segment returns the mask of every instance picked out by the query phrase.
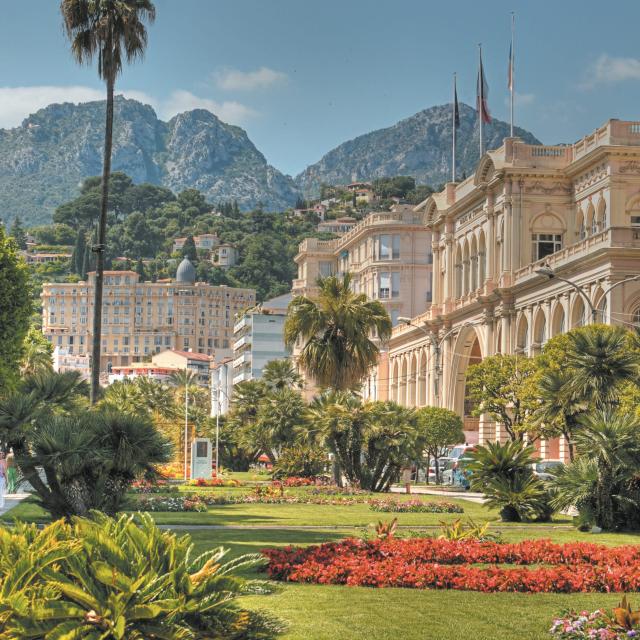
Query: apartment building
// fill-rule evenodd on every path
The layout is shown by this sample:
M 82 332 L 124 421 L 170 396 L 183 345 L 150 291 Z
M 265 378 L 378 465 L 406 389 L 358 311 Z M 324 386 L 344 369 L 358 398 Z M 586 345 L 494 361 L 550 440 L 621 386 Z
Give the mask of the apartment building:
M 199 235 L 193 236 L 195 246 L 197 250 L 203 250 L 211 252 L 215 248 L 220 245 L 221 241 L 216 234 L 203 234 Z M 187 239 L 187 237 L 174 238 L 173 252 L 177 252 L 182 250 Z
M 612 120 L 571 146 L 529 145 L 517 138 L 506 138 L 502 147 L 483 155 L 473 175 L 461 182 L 447 185 L 415 208 L 414 213 L 422 218 L 423 227 L 432 234 L 434 283 L 432 306 L 422 313 L 414 314 L 410 326 L 396 326 L 383 367 L 387 368 L 388 397 L 407 406 L 436 405 L 447 407 L 464 416 L 469 440 L 482 441 L 505 438 L 502 429 L 485 418 L 471 418 L 472 407 L 465 401 L 465 375 L 469 365 L 495 353 L 535 355 L 550 337 L 593 321 L 640 326 L 640 283 L 632 279 L 640 273 L 640 122 Z M 550 458 L 566 457 L 564 441 L 541 442 L 540 453 Z
M 397 205 L 388 212 L 374 212 L 339 238 L 325 241 L 307 237 L 300 245 L 298 253 L 294 259 L 298 266 L 298 278 L 293 281 L 293 295 L 317 295 L 317 279 L 321 277 L 349 272 L 353 275 L 353 287 L 355 292 L 364 294 L 383 303 L 395 325 L 399 316 L 413 316 L 425 311 L 431 303 L 431 280 L 432 260 L 430 231 L 424 225 L 420 214 L 415 212 L 413 206 Z
M 175 279 L 155 282 L 141 282 L 138 274 L 132 271 L 106 271 L 104 277 L 104 284 L 101 370 L 106 371 L 108 366 L 121 366 L 149 359 L 152 355 L 168 349 L 191 351 L 222 359 L 233 355 L 233 327 L 235 315 L 255 304 L 255 291 L 250 289 L 216 286 L 196 281 L 196 270 L 186 257 L 179 265 Z M 43 333 L 52 343 L 68 352 L 83 355 L 91 352 L 95 272 L 88 274 L 88 280 L 75 283 L 45 283 L 42 294 Z
M 298 278 L 293 281 L 293 294 L 314 297 L 318 294 L 317 278 L 349 272 L 353 275 L 352 287 L 355 292 L 366 294 L 368 298 L 380 301 L 389 313 L 393 325 L 397 326 L 399 317 L 412 317 L 424 312 L 430 307 L 432 296 L 432 250 L 431 233 L 423 223 L 421 214 L 415 211 L 413 206 L 395 205 L 390 211 L 370 213 L 367 217 L 339 238 L 327 241 L 309 238 L 302 242 L 294 259 L 298 266 Z M 386 379 L 383 388 L 379 388 L 377 380 L 381 371 L 374 369 L 362 390 L 365 398 L 378 399 L 381 392 L 386 392 Z M 312 381 L 306 379 L 306 394 L 309 398 L 315 392 Z M 298 344 L 293 349 L 294 360 L 302 345 Z M 380 345 L 381 349 L 386 349 L 386 345 Z
M 234 330 L 233 384 L 261 378 L 264 366 L 270 361 L 287 358 L 291 355 L 284 343 L 284 325 L 286 318 L 286 309 L 291 299 L 291 295 L 287 294 L 266 302 L 258 307 L 243 314 L 236 322 Z

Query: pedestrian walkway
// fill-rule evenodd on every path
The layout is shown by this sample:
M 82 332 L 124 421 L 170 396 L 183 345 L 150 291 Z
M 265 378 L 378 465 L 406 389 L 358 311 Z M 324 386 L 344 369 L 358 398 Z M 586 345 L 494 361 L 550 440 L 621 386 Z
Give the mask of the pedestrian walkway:
M 458 491 L 455 491 L 432 488 L 425 486 L 417 486 L 411 485 L 410 490 L 411 494 L 430 495 L 449 498 L 462 499 L 481 504 L 485 503 L 485 499 L 482 493 L 471 492 L 462 490 Z M 390 490 L 393 493 L 398 493 L 405 494 L 407 489 L 403 486 L 396 485 L 391 487 Z
M 4 508 L 0 508 L 0 516 L 1 516 L 17 505 L 23 500 L 29 497 L 32 494 L 26 493 L 16 493 L 14 494 L 5 494 Z

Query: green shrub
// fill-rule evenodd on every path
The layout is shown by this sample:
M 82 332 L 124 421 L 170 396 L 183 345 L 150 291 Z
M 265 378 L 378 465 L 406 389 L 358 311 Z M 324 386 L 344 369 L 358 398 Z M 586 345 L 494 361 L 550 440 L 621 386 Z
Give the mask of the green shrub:
M 503 521 L 517 522 L 534 520 L 541 521 L 549 520 L 554 510 L 550 506 L 550 498 L 542 481 L 534 476 L 532 466 L 535 461 L 535 448 L 520 441 L 510 441 L 504 444 L 498 442 L 488 443 L 484 446 L 478 446 L 471 456 L 474 461 L 467 467 L 471 473 L 471 488 L 484 493 L 487 499 L 486 506 L 498 509 Z
M 254 566 L 262 561 L 260 556 L 245 556 L 223 563 L 226 551 L 221 547 L 196 556 L 190 537 L 159 530 L 148 515 L 142 515 L 137 523 L 132 516 L 113 519 L 100 514 L 92 514 L 92 519 L 74 518 L 70 524 L 60 520 L 39 531 L 35 525 L 18 524 L 12 529 L 0 528 L 0 637 L 7 640 L 58 640 L 76 638 L 116 640 L 221 638 L 255 640 L 273 638 L 281 629 L 279 623 L 260 614 L 243 610 L 236 602 L 237 596 L 268 591 L 264 582 L 244 579 L 237 574 L 239 569 Z
M 273 478 L 299 477 L 303 477 L 307 478 L 319 476 L 325 472 L 328 461 L 326 452 L 321 447 L 312 447 L 300 445 L 288 447 L 283 449 L 274 468 L 273 473 Z

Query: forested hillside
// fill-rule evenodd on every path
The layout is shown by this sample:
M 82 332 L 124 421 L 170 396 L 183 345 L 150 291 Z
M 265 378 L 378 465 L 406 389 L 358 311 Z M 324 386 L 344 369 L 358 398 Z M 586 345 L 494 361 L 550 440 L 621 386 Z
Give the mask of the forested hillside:
M 174 238 L 213 232 L 224 242 L 235 244 L 239 251 L 239 263 L 226 270 L 216 266 L 202 254 L 197 259 L 198 278 L 209 283 L 251 287 L 257 290 L 258 299 L 262 300 L 288 291 L 297 272 L 293 257 L 302 238 L 316 235 L 316 217 L 298 218 L 286 213 L 268 213 L 258 209 L 242 213 L 236 203 L 227 202 L 214 206 L 206 201 L 202 193 L 194 189 L 188 189 L 176 195 L 166 188 L 150 184 L 136 184 L 124 173 L 113 173 L 111 180 L 107 264 L 114 269 L 133 268 L 149 280 L 173 277 L 181 254 L 172 254 Z M 71 260 L 34 267 L 35 281 L 79 278 L 92 268 L 90 247 L 100 206 L 100 178 L 92 177 L 84 181 L 79 197 L 55 209 L 53 224 L 31 228 L 31 232 L 39 243 L 51 250 L 64 248 L 73 253 Z

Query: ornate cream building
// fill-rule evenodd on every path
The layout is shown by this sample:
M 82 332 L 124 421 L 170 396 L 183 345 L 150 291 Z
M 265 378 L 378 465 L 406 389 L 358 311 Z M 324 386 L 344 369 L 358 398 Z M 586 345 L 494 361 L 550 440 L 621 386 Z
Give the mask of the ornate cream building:
M 358 293 L 365 293 L 369 298 L 378 300 L 385 306 L 395 326 L 401 316 L 414 316 L 424 312 L 431 303 L 432 293 L 431 284 L 432 257 L 430 232 L 423 223 L 422 214 L 415 211 L 413 206 L 397 205 L 388 212 L 373 212 L 352 229 L 336 239 L 325 241 L 307 237 L 300 245 L 298 253 L 294 259 L 298 266 L 298 278 L 293 281 L 293 295 L 317 295 L 317 278 L 349 272 L 353 275 L 352 289 Z M 379 394 L 377 378 L 386 376 L 378 371 L 374 371 L 365 386 L 364 393 L 366 397 L 376 398 Z M 294 359 L 298 351 L 294 348 Z
M 424 313 L 413 316 L 410 325 L 396 326 L 388 349 L 387 397 L 409 406 L 434 405 L 449 407 L 464 416 L 470 439 L 488 440 L 502 437 L 499 426 L 468 417 L 469 407 L 465 407 L 465 373 L 470 363 L 496 353 L 535 355 L 550 337 L 592 321 L 591 304 L 599 322 L 632 324 L 640 322 L 640 282 L 620 282 L 640 274 L 640 122 L 611 121 L 573 145 L 559 146 L 528 145 L 516 138 L 505 139 L 503 147 L 482 156 L 474 175 L 461 183 L 447 184 L 443 192 L 434 194 L 414 209 L 432 235 L 433 267 L 433 302 Z M 542 442 L 542 453 L 551 458 L 565 456 L 562 442 Z M 560 277 L 576 283 L 589 301 L 575 288 Z M 538 270 L 550 268 L 553 279 Z
M 233 355 L 233 328 L 235 315 L 247 308 L 255 305 L 255 290 L 211 285 L 196 281 L 196 270 L 187 258 L 179 266 L 174 280 L 140 283 L 138 273 L 131 271 L 105 271 L 104 279 L 101 371 L 107 371 L 108 365 L 121 366 L 150 359 L 151 355 L 170 349 L 174 349 L 213 356 L 218 360 Z M 42 293 L 43 333 L 53 344 L 71 354 L 88 355 L 91 350 L 95 273 L 90 272 L 86 282 L 44 284 Z

